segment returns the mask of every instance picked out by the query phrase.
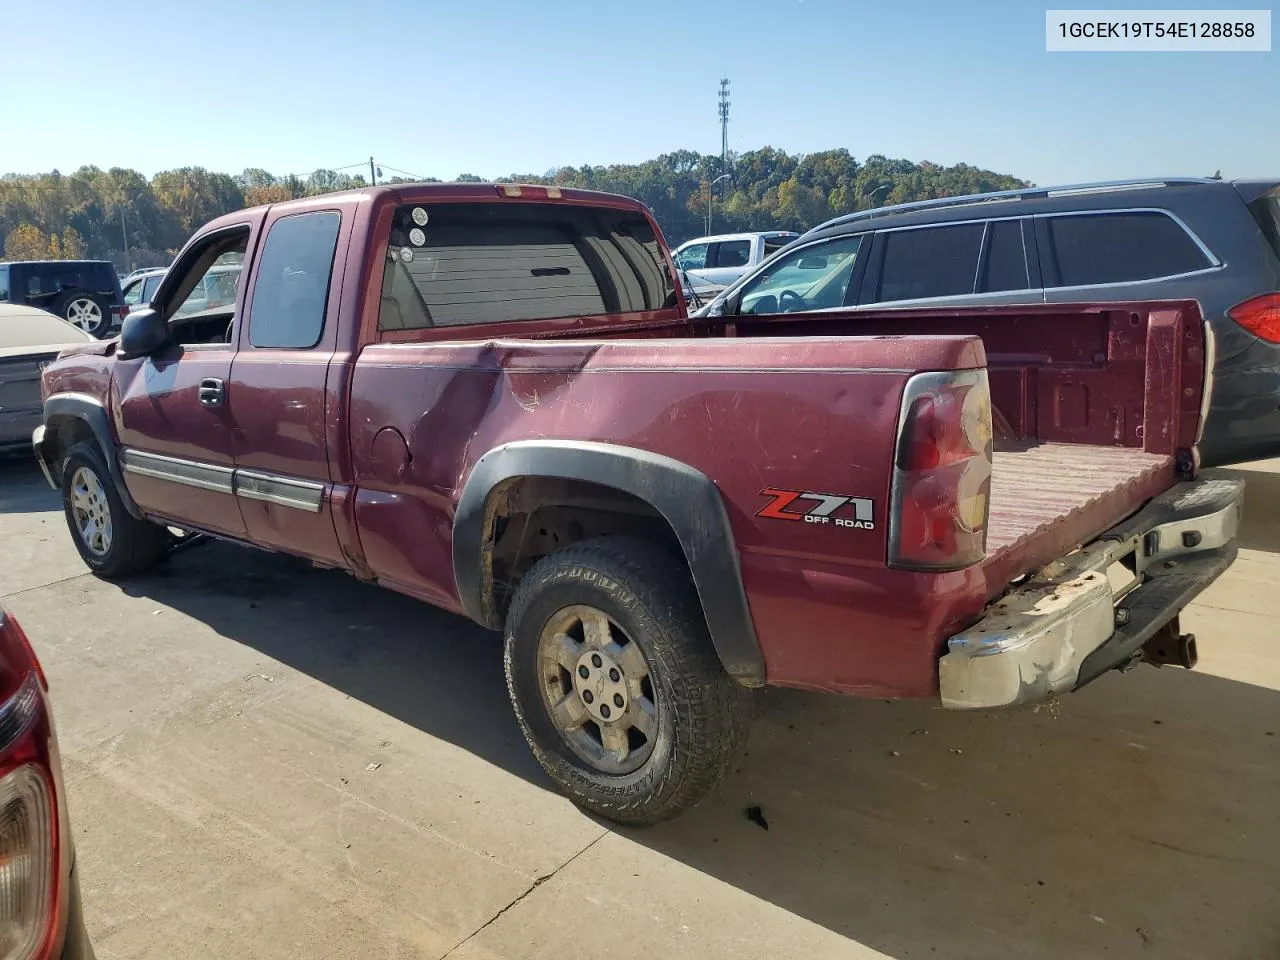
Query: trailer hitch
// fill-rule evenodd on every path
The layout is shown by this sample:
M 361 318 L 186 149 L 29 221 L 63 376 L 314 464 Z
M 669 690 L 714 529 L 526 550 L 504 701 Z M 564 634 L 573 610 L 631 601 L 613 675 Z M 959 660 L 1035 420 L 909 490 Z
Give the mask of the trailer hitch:
M 1198 657 L 1195 634 L 1189 633 L 1180 633 L 1179 618 L 1175 617 L 1165 625 L 1142 647 L 1141 657 L 1144 662 L 1157 666 L 1173 665 L 1188 669 L 1194 668 L 1198 661 Z

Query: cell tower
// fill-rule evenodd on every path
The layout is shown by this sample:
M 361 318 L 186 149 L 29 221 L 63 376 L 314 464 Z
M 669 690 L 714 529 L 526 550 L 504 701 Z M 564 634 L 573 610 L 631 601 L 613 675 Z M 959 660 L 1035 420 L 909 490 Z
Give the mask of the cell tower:
M 728 127 L 730 102 L 729 97 L 729 88 L 730 82 L 728 78 L 722 78 L 720 82 L 719 99 L 719 114 L 722 137 L 722 171 L 728 171 L 729 165 Z

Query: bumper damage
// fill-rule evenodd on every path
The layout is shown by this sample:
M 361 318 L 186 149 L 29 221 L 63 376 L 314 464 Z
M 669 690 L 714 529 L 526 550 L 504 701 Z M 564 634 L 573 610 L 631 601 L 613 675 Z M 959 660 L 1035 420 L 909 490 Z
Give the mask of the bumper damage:
M 1235 558 L 1244 484 L 1239 480 L 1209 479 L 1180 483 L 1092 543 L 1041 570 L 988 608 L 986 615 L 972 627 L 951 637 L 938 665 L 942 705 L 952 709 L 986 709 L 1039 702 L 1056 693 L 1077 689 L 1110 669 L 1129 663 L 1144 645 L 1169 625 L 1192 599 L 1227 569 Z

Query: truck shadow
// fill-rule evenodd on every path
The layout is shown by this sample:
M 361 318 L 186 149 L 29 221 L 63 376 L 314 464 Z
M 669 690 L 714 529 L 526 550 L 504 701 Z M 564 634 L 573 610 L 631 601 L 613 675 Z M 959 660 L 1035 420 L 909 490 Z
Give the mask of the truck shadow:
M 21 455 L 0 455 L 0 514 L 34 513 L 60 509 L 59 495 L 49 487 L 34 458 L 28 452 Z
M 1280 957 L 1280 817 L 1280 693 L 1200 673 L 1142 668 L 1125 677 L 1113 674 L 1055 707 L 1007 714 L 956 715 L 922 704 L 855 700 L 785 691 L 766 691 L 747 757 L 719 791 L 687 816 L 656 828 L 619 831 L 632 840 L 891 957 L 1200 957 Z M 499 637 L 448 614 L 332 572 L 312 571 L 288 559 L 215 543 L 183 551 L 160 573 L 128 583 L 127 591 L 168 605 L 352 697 L 550 790 L 519 734 L 506 698 Z M 767 829 L 743 812 L 758 806 Z

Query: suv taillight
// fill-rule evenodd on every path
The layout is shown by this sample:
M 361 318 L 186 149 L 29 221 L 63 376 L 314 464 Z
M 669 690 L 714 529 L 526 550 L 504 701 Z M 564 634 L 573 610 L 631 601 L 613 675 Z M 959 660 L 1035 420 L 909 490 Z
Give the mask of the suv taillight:
M 46 686 L 43 673 L 18 623 L 6 612 L 0 609 L 0 959 L 15 960 L 44 957 L 53 944 L 58 922 L 61 868 L 59 852 L 60 833 L 56 798 L 56 746 L 45 698 Z
M 1241 326 L 1260 338 L 1273 343 L 1280 343 L 1280 293 L 1273 292 L 1254 297 L 1227 310 L 1228 315 Z
M 891 497 L 889 563 L 893 567 L 935 570 L 958 569 L 980 561 L 985 555 L 993 442 L 991 403 L 986 370 L 916 374 L 908 381 L 902 400 Z

